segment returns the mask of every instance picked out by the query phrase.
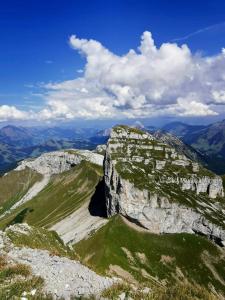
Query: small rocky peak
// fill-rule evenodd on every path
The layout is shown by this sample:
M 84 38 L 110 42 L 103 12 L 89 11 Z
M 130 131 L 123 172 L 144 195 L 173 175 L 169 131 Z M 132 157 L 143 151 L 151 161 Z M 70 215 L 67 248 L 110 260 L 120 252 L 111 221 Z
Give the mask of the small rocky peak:
M 112 128 L 114 129 L 111 130 L 110 139 L 118 138 L 121 139 L 121 138 L 132 139 L 140 140 L 145 139 L 154 140 L 154 137 L 149 133 L 145 132 L 142 130 L 138 128 L 131 127 L 124 125 L 118 125 Z

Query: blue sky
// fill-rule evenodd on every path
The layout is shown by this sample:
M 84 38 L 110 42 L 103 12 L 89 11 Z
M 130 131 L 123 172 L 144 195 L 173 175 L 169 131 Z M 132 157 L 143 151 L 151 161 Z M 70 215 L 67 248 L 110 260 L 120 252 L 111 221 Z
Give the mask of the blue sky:
M 0 51 L 0 106 L 6 106 L 10 108 L 0 109 L 0 120 L 9 122 L 16 120 L 30 119 L 22 112 L 31 111 L 34 115 L 33 119 L 37 118 L 35 113 L 44 109 L 51 110 L 60 109 L 60 103 L 64 103 L 65 97 L 61 90 L 56 94 L 52 92 L 60 89 L 55 83 L 63 83 L 81 77 L 85 77 L 85 83 L 81 82 L 83 90 L 87 80 L 87 90 L 89 91 L 90 84 L 89 77 L 78 71 L 89 67 L 87 61 L 91 56 L 78 46 L 73 47 L 69 41 L 71 35 L 75 35 L 80 39 L 94 39 L 100 43 L 112 53 L 120 57 L 126 54 L 131 48 L 136 50 L 140 43 L 140 38 L 144 31 L 151 32 L 157 49 L 165 42 L 175 43 L 179 46 L 186 43 L 193 56 L 200 51 L 200 57 L 213 57 L 219 54 L 225 45 L 225 1 L 181 1 L 107 0 L 102 1 L 98 0 L 50 1 L 9 0 L 0 2 L 0 32 L 1 36 Z M 114 101 L 111 105 L 117 108 L 115 114 L 122 111 L 120 118 L 148 118 L 148 114 L 143 116 L 140 107 L 123 99 L 116 103 L 115 98 L 121 96 L 114 89 L 115 83 L 110 81 L 110 85 L 103 85 L 98 78 L 103 93 L 113 94 Z M 216 118 L 222 118 L 224 115 L 223 111 L 224 91 L 214 81 L 216 100 L 216 111 L 209 100 L 200 107 L 201 111 L 202 122 Z M 75 119 L 94 119 L 95 111 L 78 114 L 69 114 L 65 111 L 65 115 L 51 114 L 48 110 L 40 120 Z M 177 113 L 166 110 L 165 114 L 158 116 L 154 109 L 153 116 L 148 102 L 149 117 L 166 118 L 170 117 L 178 118 L 199 119 L 197 114 L 190 115 L 179 108 Z M 194 109 L 198 109 L 194 102 L 202 103 L 201 99 L 189 95 L 187 101 L 181 101 L 183 106 L 189 101 L 193 101 Z M 91 104 L 95 105 L 96 97 L 100 97 L 100 90 L 93 92 L 93 82 L 90 93 L 93 97 Z M 77 94 L 73 94 L 74 100 L 73 106 L 78 110 L 83 111 L 84 107 L 76 101 Z M 51 104 L 55 97 L 61 101 L 57 107 Z M 104 108 L 103 113 L 95 116 L 98 120 L 104 118 Z M 141 101 L 137 94 L 133 95 L 136 103 Z M 114 114 L 110 115 L 106 110 L 107 119 L 115 118 Z M 174 97 L 180 98 L 186 96 L 178 92 Z M 168 100 L 166 104 L 161 102 L 156 105 L 168 105 L 173 100 Z M 18 109 L 22 114 L 13 111 L 12 107 Z M 144 105 L 146 101 L 154 101 L 144 94 L 149 100 L 143 101 Z M 137 87 L 132 86 L 136 94 Z M 46 87 L 51 82 L 54 86 Z M 109 101 L 104 98 L 104 105 Z M 169 99 L 173 95 L 165 95 Z M 192 93 L 197 93 L 195 87 Z M 101 98 L 107 95 L 101 93 Z M 123 83 L 123 87 L 130 84 Z M 125 110 L 130 112 L 124 115 Z M 201 98 L 203 88 L 201 85 Z M 193 85 L 189 88 L 192 92 Z M 62 95 L 62 101 L 58 98 Z M 98 109 L 102 109 L 101 103 Z M 73 83 L 77 87 L 77 82 Z M 66 111 L 65 106 L 62 110 Z M 105 70 L 101 75 L 105 74 Z

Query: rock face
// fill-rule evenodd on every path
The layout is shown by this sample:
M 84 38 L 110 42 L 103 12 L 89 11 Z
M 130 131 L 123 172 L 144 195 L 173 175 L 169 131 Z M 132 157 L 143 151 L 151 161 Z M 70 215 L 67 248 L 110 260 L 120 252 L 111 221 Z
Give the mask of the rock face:
M 103 155 L 98 154 L 92 152 L 88 150 L 78 150 L 70 149 L 72 150 L 58 151 L 43 154 L 35 159 L 25 160 L 15 169 L 20 170 L 28 167 L 44 175 L 58 174 L 70 170 L 74 166 L 78 164 L 83 160 L 87 160 L 91 162 L 99 165 L 103 165 Z
M 106 144 L 101 144 L 97 146 L 95 150 L 95 152 L 101 154 L 105 154 L 106 148 Z
M 192 233 L 197 232 L 205 235 L 220 242 L 225 241 L 224 214 L 225 205 L 222 179 L 202 167 L 198 163 L 193 162 L 184 155 L 178 153 L 171 147 L 158 141 L 151 135 L 138 130 L 123 126 L 118 126 L 113 129 L 107 145 L 106 153 L 104 162 L 106 193 L 107 215 L 111 216 L 119 213 L 135 221 L 153 232 L 162 233 L 174 233 L 185 232 Z

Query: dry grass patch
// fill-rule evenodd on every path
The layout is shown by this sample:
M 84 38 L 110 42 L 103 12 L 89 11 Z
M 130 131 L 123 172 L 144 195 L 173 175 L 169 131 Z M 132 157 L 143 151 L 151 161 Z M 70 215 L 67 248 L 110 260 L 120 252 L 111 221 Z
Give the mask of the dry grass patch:
M 157 286 L 146 287 L 142 285 L 136 286 L 130 285 L 127 283 L 118 283 L 107 289 L 102 293 L 102 296 L 112 300 L 117 300 L 119 295 L 124 294 L 126 298 L 124 299 L 143 300 L 198 300 L 220 300 L 224 299 L 221 295 L 213 293 L 208 291 L 204 288 L 196 284 L 184 283 L 177 284 L 172 287 L 155 287 Z
M 6 255 L 0 257 L 0 300 L 16 299 L 20 299 L 25 291 L 28 295 L 33 290 L 35 290 L 35 294 L 34 297 L 30 297 L 27 299 L 51 299 L 46 297 L 42 293 L 42 289 L 44 281 L 41 277 L 35 276 L 32 273 L 30 267 L 24 264 L 14 262 L 10 261 Z

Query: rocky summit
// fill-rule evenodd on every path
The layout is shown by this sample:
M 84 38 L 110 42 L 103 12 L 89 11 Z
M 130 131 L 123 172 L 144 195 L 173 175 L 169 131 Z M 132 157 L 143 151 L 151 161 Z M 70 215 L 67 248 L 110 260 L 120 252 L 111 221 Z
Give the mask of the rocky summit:
M 152 135 L 137 129 L 124 126 L 117 126 L 112 131 L 107 145 L 104 163 L 104 177 L 106 188 L 106 198 L 107 214 L 109 217 L 116 214 L 120 214 L 148 229 L 152 232 L 159 233 L 181 233 L 181 232 L 202 234 L 222 244 L 225 244 L 225 235 L 224 212 L 225 206 L 223 184 L 221 178 L 204 168 L 199 164 L 188 159 L 184 154 L 180 154 L 172 147 L 155 139 Z

